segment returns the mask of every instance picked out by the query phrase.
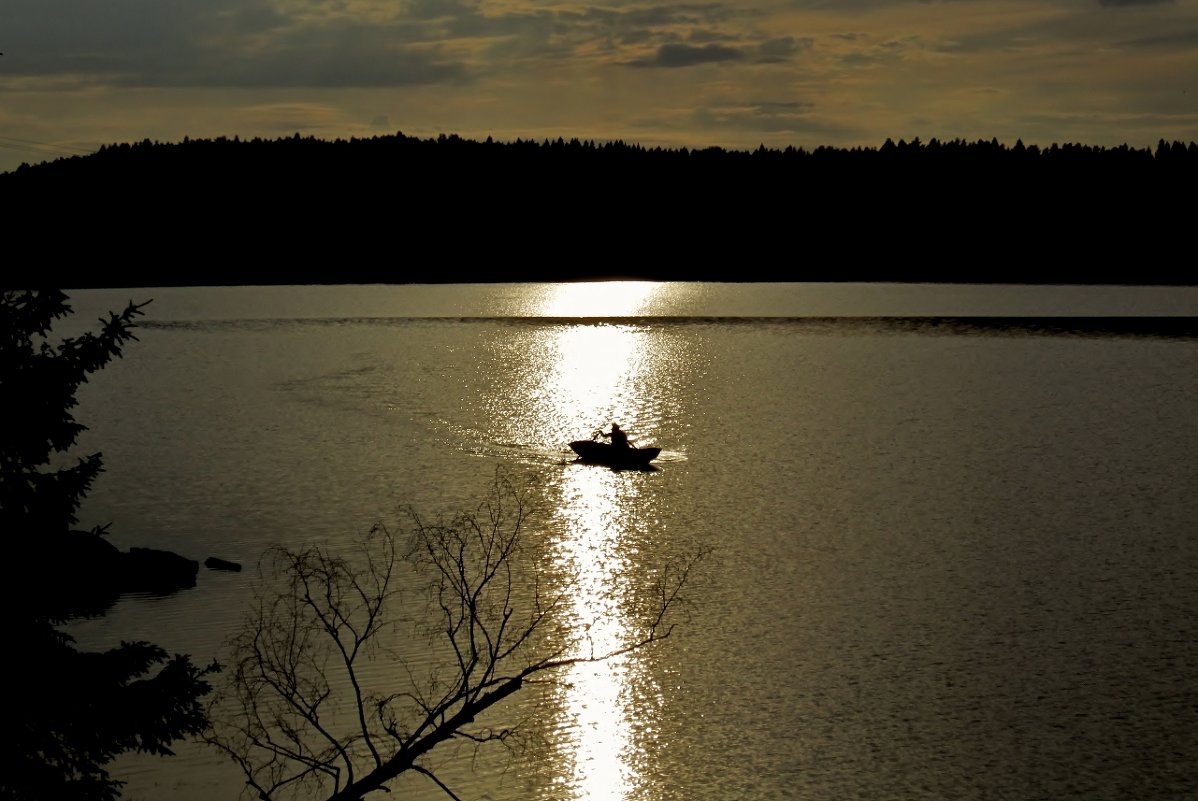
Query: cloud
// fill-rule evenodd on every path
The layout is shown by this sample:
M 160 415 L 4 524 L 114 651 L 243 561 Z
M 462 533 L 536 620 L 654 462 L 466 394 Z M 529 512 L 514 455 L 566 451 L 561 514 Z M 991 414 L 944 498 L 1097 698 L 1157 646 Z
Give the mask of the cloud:
M 280 132 L 310 131 L 331 127 L 340 121 L 338 111 L 330 106 L 312 103 L 274 103 L 246 106 L 239 111 L 239 117 L 253 129 Z
M 1120 45 L 1137 48 L 1155 48 L 1177 50 L 1192 53 L 1198 49 L 1198 27 L 1156 35 L 1148 36 L 1122 41 Z
M 814 104 L 806 101 L 757 101 L 748 103 L 735 103 L 711 104 L 695 110 L 694 117 L 706 127 L 728 127 L 761 131 L 778 131 L 793 130 L 809 122 L 811 114 L 816 108 Z
M 476 13 L 476 6 L 462 0 L 407 0 L 402 5 L 403 14 L 405 18 L 416 20 L 428 20 L 448 18 L 458 18 Z
M 926 39 L 926 46 L 936 53 L 975 57 L 985 54 L 1026 54 L 1043 64 L 1049 64 L 1054 57 L 1071 51 L 1081 58 L 1080 49 L 1110 55 L 1140 48 L 1188 50 L 1198 44 L 1198 30 L 1193 16 L 1178 15 L 1165 11 L 1139 14 L 1134 11 L 1099 13 L 1078 8 L 1069 13 L 1057 13 L 1044 16 L 1032 15 L 1024 19 L 1014 17 L 1006 24 L 960 33 L 944 33 L 938 39 Z M 1097 0 L 1109 8 L 1168 4 L 1172 0 Z M 1105 66 L 1106 59 L 1096 59 L 1095 68 Z M 1161 24 L 1164 17 L 1172 17 L 1168 23 Z
M 210 3 L 183 0 L 168 3 L 122 0 L 96 3 L 85 0 L 5 0 L 4 29 L 7 51 L 19 56 L 20 68 L 39 74 L 102 73 L 169 71 L 201 58 L 204 50 L 221 47 L 232 35 L 245 40 L 281 26 L 287 22 L 264 0 L 214 0 Z
M 748 141 L 746 137 L 752 137 L 760 142 L 778 146 L 782 143 L 799 145 L 803 139 L 817 139 L 819 145 L 846 136 L 851 132 L 843 125 L 818 113 L 819 109 L 814 103 L 801 100 L 777 101 L 761 100 L 747 103 L 728 102 L 707 104 L 693 110 L 691 117 L 692 125 L 716 135 L 733 131 L 737 140 Z
M 964 2 L 968 0 L 790 0 L 788 5 L 792 8 L 804 11 L 811 11 L 843 15 L 859 16 L 865 13 L 890 10 L 913 6 L 928 5 L 934 4 L 942 7 L 953 2 Z
M 745 59 L 745 53 L 739 49 L 715 44 L 696 46 L 676 43 L 662 44 L 654 56 L 648 59 L 640 59 L 629 62 L 629 66 L 675 68 L 689 67 L 703 64 L 739 61 Z
M 152 75 L 140 74 L 117 78 L 114 82 L 129 86 L 197 88 L 204 87 L 227 88 L 279 88 L 337 89 L 401 87 L 463 82 L 469 79 L 469 70 L 464 63 L 438 58 L 436 54 L 402 49 L 389 53 L 384 57 L 330 50 L 312 52 L 293 46 L 284 46 L 267 53 L 228 64 L 211 66 L 202 71 L 184 71 Z
M 597 48 L 625 64 L 632 60 L 624 51 L 627 47 L 637 49 L 637 66 L 653 66 L 656 58 L 643 55 L 647 45 L 680 44 L 694 45 L 725 42 L 735 39 L 733 35 L 721 29 L 731 17 L 745 14 L 718 3 L 704 4 L 677 3 L 673 5 L 631 6 L 620 8 L 590 6 L 580 9 L 562 9 L 556 13 L 554 39 L 566 38 L 591 52 Z
M 14 39 L 23 57 L 6 61 L 6 77 L 87 76 L 86 82 L 128 87 L 247 88 L 374 88 L 461 84 L 548 65 L 607 62 L 661 69 L 736 62 L 783 63 L 809 45 L 777 31 L 749 32 L 734 26 L 762 15 L 756 7 L 723 2 L 637 3 L 597 6 L 581 0 L 545 5 L 516 0 L 500 5 L 473 0 L 342 0 L 336 3 L 308 0 L 104 0 L 7 0 L 5 37 Z
M 455 0 L 425 0 L 412 8 L 413 18 L 406 18 L 398 8 L 356 8 L 350 3 L 328 6 L 305 1 L 284 6 L 264 0 L 105 0 L 6 0 L 5 27 L 6 47 L 14 57 L 5 65 L 9 75 L 88 75 L 95 82 L 134 87 L 386 87 L 462 81 L 470 70 L 464 58 L 443 48 L 445 16 L 477 14 L 471 6 Z
M 781 63 L 789 60 L 801 52 L 813 49 L 814 45 L 814 39 L 809 37 L 799 39 L 789 36 L 770 39 L 758 45 L 756 60 L 760 63 Z
M 626 9 L 616 10 L 606 7 L 591 7 L 587 9 L 586 16 L 607 25 L 623 27 L 663 29 L 684 26 L 710 25 L 725 21 L 738 14 L 734 9 L 720 3 L 679 3 L 641 7 L 633 6 Z

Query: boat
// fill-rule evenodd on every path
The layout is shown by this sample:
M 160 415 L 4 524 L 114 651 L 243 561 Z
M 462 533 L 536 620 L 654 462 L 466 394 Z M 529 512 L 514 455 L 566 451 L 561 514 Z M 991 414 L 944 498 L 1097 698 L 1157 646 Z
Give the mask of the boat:
M 577 440 L 569 443 L 569 447 L 577 454 L 579 461 L 605 465 L 618 468 L 644 468 L 661 453 L 661 449 L 656 447 L 621 447 L 593 439 L 588 440 Z

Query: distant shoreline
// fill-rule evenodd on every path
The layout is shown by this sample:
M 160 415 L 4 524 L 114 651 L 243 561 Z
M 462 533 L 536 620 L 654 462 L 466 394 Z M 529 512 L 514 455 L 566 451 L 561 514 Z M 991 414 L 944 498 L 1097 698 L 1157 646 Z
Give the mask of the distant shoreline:
M 433 141 L 397 136 L 330 142 L 297 136 L 273 141 L 203 140 L 111 146 L 91 156 L 62 159 L 0 175 L 9 231 L 33 254 L 18 279 L 79 287 L 323 284 L 491 283 L 617 279 L 749 282 L 875 282 L 1198 286 L 1198 271 L 1181 261 L 1192 249 L 1193 207 L 1186 199 L 1198 181 L 1198 143 L 1161 142 L 1157 149 L 1004 146 L 993 142 L 889 142 L 880 148 L 767 151 L 667 150 L 579 141 L 504 144 L 443 137 Z

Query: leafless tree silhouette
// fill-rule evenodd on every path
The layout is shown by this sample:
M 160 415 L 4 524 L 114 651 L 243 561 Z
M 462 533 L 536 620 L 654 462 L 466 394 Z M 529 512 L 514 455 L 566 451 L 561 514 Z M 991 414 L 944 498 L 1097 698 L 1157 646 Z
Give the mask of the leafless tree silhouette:
M 411 770 L 434 781 L 450 798 L 458 798 L 424 760 L 435 747 L 455 739 L 482 746 L 507 740 L 514 729 L 486 727 L 476 718 L 537 679 L 550 679 L 573 664 L 606 660 L 656 643 L 670 636 L 690 572 L 702 553 L 665 566 L 646 589 L 639 628 L 628 640 L 601 651 L 588 641 L 587 633 L 564 620 L 565 595 L 548 592 L 538 576 L 538 560 L 527 552 L 531 486 L 498 470 L 487 497 L 472 511 L 433 525 L 408 509 L 410 524 L 402 537 L 381 524 L 371 530 L 354 557 L 340 557 L 321 547 L 273 549 L 260 565 L 261 583 L 251 615 L 234 643 L 230 691 L 214 702 L 207 741 L 232 757 L 244 773 L 248 787 L 262 799 L 301 798 L 360 799 Z M 387 632 L 426 636 L 436 665 L 408 661 L 386 646 Z M 367 687 L 368 679 L 398 672 L 365 669 L 379 659 L 393 660 L 406 686 L 381 690 Z

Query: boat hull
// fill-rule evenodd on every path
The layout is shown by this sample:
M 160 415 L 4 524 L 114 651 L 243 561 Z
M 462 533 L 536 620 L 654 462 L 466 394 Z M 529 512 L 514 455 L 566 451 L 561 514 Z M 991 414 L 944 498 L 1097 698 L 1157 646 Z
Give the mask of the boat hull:
M 593 440 L 579 440 L 570 443 L 570 447 L 577 455 L 581 461 L 620 467 L 645 467 L 660 454 L 660 448 L 653 447 L 633 448 L 623 448 L 614 446 L 610 444 Z

